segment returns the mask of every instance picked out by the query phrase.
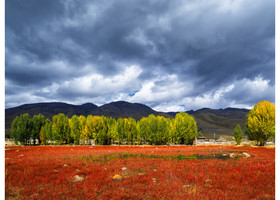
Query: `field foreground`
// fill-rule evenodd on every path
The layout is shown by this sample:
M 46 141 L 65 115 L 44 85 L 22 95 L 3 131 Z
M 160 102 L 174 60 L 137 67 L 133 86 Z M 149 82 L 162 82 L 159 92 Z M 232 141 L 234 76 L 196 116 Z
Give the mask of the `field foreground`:
M 275 199 L 275 149 L 262 147 L 214 146 L 106 146 L 5 146 L 5 199 L 264 199 Z

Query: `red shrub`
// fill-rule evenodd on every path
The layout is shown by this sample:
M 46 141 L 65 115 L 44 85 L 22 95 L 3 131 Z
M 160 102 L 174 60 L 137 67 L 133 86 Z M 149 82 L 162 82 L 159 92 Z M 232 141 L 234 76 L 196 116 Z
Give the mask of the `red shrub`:
M 5 186 L 6 198 L 23 199 L 275 199 L 275 148 L 257 148 L 249 147 L 223 146 L 147 146 L 143 147 L 139 146 L 132 147 L 128 146 L 45 146 L 34 147 L 26 146 L 9 146 L 5 152 Z M 224 159 L 214 158 L 210 155 L 228 154 L 233 153 L 238 157 Z M 118 182 L 112 179 L 115 174 L 122 175 L 122 181 Z M 252 156 L 248 158 L 242 157 L 242 152 L 246 152 Z M 187 159 L 194 155 L 209 155 L 209 159 L 207 156 Z M 81 180 L 75 180 L 76 174 Z

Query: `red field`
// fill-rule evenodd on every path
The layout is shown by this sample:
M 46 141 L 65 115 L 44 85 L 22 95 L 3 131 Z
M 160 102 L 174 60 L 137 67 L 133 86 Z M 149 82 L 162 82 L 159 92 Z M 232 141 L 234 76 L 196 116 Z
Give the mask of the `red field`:
M 88 146 L 40 146 L 36 147 L 28 146 L 6 146 L 5 157 L 5 193 L 6 199 L 130 199 L 257 199 L 275 199 L 275 148 L 220 146 L 155 146 L 151 147 L 105 146 L 92 147 Z M 122 176 L 122 180 L 118 181 L 112 180 L 115 174 Z M 245 157 L 244 152 L 248 153 L 252 157 Z M 234 157 L 229 157 L 230 153 L 234 153 Z

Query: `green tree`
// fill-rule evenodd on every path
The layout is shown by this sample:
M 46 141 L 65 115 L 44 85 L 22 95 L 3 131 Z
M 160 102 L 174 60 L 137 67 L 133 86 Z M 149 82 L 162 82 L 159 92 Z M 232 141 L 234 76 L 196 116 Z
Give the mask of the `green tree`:
M 241 141 L 243 134 L 242 130 L 239 124 L 238 123 L 234 130 L 233 134 L 236 142 L 238 146 L 241 142 Z
M 28 113 L 26 113 L 21 115 L 19 116 L 21 117 L 17 117 L 13 120 L 11 128 L 11 129 L 12 136 L 15 140 L 16 145 L 19 141 L 22 144 L 28 144 L 29 139 L 31 138 L 32 130 L 32 121 L 30 118 Z
M 129 122 L 128 118 L 124 118 L 123 133 L 123 140 L 127 142 L 125 143 L 128 144 L 128 142 L 130 139 L 130 134 L 131 136 L 130 129 L 130 120 Z
M 101 133 L 102 125 L 102 120 L 100 116 L 93 116 L 92 119 L 92 124 L 93 128 L 92 137 L 96 142 L 96 144 L 101 144 L 99 143 L 100 139 L 100 135 L 99 134 Z
M 252 140 L 257 140 L 262 147 L 265 144 L 268 139 L 274 139 L 275 137 L 275 105 L 267 101 L 261 101 L 252 108 L 247 116 L 247 121 L 245 126 L 245 130 L 246 130 L 245 134 L 249 136 L 247 137 Z
M 154 145 L 157 143 L 157 134 L 156 136 L 157 130 L 157 117 L 156 119 L 155 115 L 152 114 L 148 116 L 148 122 L 149 126 L 148 133 L 148 138 L 149 144 Z
M 53 130 L 55 140 L 60 144 L 66 143 L 67 144 L 69 143 L 70 139 L 70 132 L 69 121 L 68 117 L 63 114 L 64 113 L 60 113 L 57 115 L 53 116 L 52 132 Z
M 94 130 L 93 123 L 92 115 L 88 115 L 86 119 L 85 132 L 85 137 L 87 141 L 87 145 L 88 144 L 91 142 L 88 140 L 92 139 L 92 134 Z
M 47 144 L 49 140 L 51 143 L 52 144 L 54 140 L 54 136 L 52 130 L 52 122 L 48 119 L 46 119 L 44 127 L 44 131 L 46 136 L 46 142 Z
M 146 144 L 146 142 L 148 138 L 148 133 L 150 132 L 149 121 L 147 117 L 145 117 L 141 118 L 138 122 L 138 126 L 139 138 L 140 144 Z
M 79 126 L 80 138 L 84 145 L 87 138 L 87 135 L 85 134 L 87 134 L 85 129 L 86 125 L 86 120 L 85 116 L 81 115 L 79 117 Z
M 32 121 L 32 135 L 33 143 L 35 146 L 36 140 L 38 140 L 40 145 L 41 142 L 40 137 L 40 133 L 41 129 L 44 125 L 45 123 L 45 119 L 44 115 L 38 114 L 39 115 L 34 115 Z
M 175 123 L 175 119 L 171 119 L 169 123 L 170 128 L 169 131 L 169 141 L 171 144 L 175 144 L 177 140 L 176 133 Z
M 19 124 L 19 118 L 17 115 L 16 117 L 13 121 L 11 125 L 11 137 L 14 138 L 16 146 L 17 144 L 18 146 L 19 139 L 20 141 L 20 136 L 21 132 Z
M 79 122 L 79 118 L 75 115 L 73 115 L 69 121 L 70 129 L 70 137 L 73 139 L 74 143 L 74 144 L 79 145 L 80 143 L 80 133 Z
M 203 137 L 203 135 L 201 131 L 199 131 L 197 137 Z
M 169 131 L 170 127 L 168 122 L 166 118 L 162 116 L 157 116 L 157 127 L 156 140 L 156 144 L 161 145 L 166 144 L 168 142 L 169 136 Z
M 129 119 L 128 117 L 129 125 L 129 134 L 130 134 L 128 138 L 128 142 L 129 144 L 134 145 L 137 138 L 137 124 L 135 119 L 130 117 Z
M 106 116 L 101 116 L 101 119 L 99 125 L 99 143 L 103 145 L 107 145 L 111 144 L 111 138 L 109 134 L 108 133 L 108 118 L 104 117 Z
M 44 126 L 42 126 L 40 132 L 40 140 L 42 145 L 46 145 L 46 134 L 44 128 Z
M 118 118 L 117 123 L 117 138 L 120 146 L 120 144 L 123 144 L 124 136 L 124 119 L 122 118 Z
M 178 144 L 193 144 L 193 142 L 197 136 L 197 127 L 196 122 L 192 116 L 191 116 L 186 113 L 181 112 L 181 113 L 176 114 L 174 122 L 175 133 L 176 141 L 174 141 Z
M 118 133 L 117 130 L 117 123 L 115 119 L 110 117 L 108 120 L 108 132 L 109 136 L 112 140 L 113 143 L 117 138 Z

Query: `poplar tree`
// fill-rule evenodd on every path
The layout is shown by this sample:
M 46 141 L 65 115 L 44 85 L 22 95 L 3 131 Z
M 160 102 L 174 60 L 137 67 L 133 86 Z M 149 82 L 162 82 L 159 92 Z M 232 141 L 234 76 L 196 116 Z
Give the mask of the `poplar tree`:
M 166 118 L 162 116 L 157 116 L 157 127 L 156 140 L 156 144 L 163 145 L 161 144 L 166 144 L 168 142 L 169 134 L 169 130 L 170 126 Z
M 129 144 L 134 145 L 137 138 L 137 126 L 136 121 L 135 119 L 130 117 L 129 119 L 128 117 L 128 120 L 130 125 L 129 129 L 130 137 L 129 140 L 128 138 Z
M 19 122 L 19 118 L 17 115 L 16 117 L 13 121 L 11 125 L 11 137 L 14 138 L 16 146 L 17 144 L 18 146 L 18 142 L 20 141 L 21 130 L 20 129 Z
M 176 141 L 174 141 L 178 144 L 193 144 L 193 140 L 194 142 L 196 135 L 197 137 L 197 127 L 196 122 L 193 117 L 189 115 L 186 113 L 181 112 L 181 113 L 176 114 L 174 122 L 175 133 Z
M 70 139 L 70 132 L 69 121 L 68 117 L 66 117 L 63 113 L 59 113 L 58 115 L 53 116 L 52 132 L 53 130 L 55 140 L 57 140 L 59 144 L 65 143 L 68 144 Z
M 81 115 L 81 117 L 80 115 L 78 119 L 79 121 L 79 126 L 80 138 L 83 143 L 84 145 L 86 140 L 87 139 L 86 134 L 86 129 L 85 131 L 86 124 L 86 120 L 85 116 Z
M 130 121 L 126 118 L 124 118 L 123 133 L 123 138 L 126 142 L 126 144 L 128 144 L 131 136 L 130 127 Z
M 93 122 L 92 117 L 93 119 L 92 115 L 88 115 L 86 119 L 85 130 L 85 139 L 87 140 L 87 144 L 91 143 L 89 141 L 91 138 L 92 140 L 92 135 L 94 127 L 93 126 Z
M 55 139 L 53 134 L 52 127 L 52 122 L 48 119 L 46 119 L 44 127 L 44 131 L 46 136 L 46 141 L 47 139 L 46 143 L 48 143 L 48 141 L 50 141 L 52 145 L 54 140 Z
M 46 134 L 44 128 L 44 126 L 42 126 L 40 132 L 40 139 L 41 143 L 39 144 L 43 145 L 46 145 Z
M 274 139 L 275 137 L 275 105 L 268 101 L 261 101 L 253 107 L 250 111 L 248 115 L 247 114 L 246 130 L 245 134 L 249 136 L 247 137 L 252 140 L 257 140 L 260 144 L 262 146 L 265 144 L 268 139 Z
M 92 124 L 94 128 L 93 127 L 92 137 L 96 142 L 96 144 L 99 144 L 100 142 L 100 137 L 102 126 L 102 120 L 100 116 L 93 116 L 92 119 Z
M 39 144 L 41 143 L 40 134 L 40 132 L 43 125 L 44 127 L 45 121 L 45 116 L 40 114 L 36 115 L 34 115 L 32 121 L 32 135 L 33 143 L 35 146 L 36 138 L 39 142 Z
M 148 119 L 147 117 L 145 117 L 141 118 L 138 122 L 138 127 L 139 137 L 138 135 L 140 143 L 141 144 L 143 144 L 144 143 L 145 145 L 148 137 L 148 133 L 149 135 L 150 129 Z
M 118 118 L 117 123 L 117 137 L 119 145 L 122 144 L 123 144 L 124 136 L 124 119 L 122 118 Z
M 112 141 L 111 140 L 111 144 L 113 141 L 114 143 L 117 138 L 118 133 L 117 132 L 117 123 L 115 119 L 110 117 L 108 120 L 108 134 Z
M 152 114 L 148 116 L 149 129 L 147 130 L 149 131 L 148 134 L 148 138 L 149 142 L 151 145 L 155 145 L 156 143 L 157 137 L 156 139 L 157 125 L 157 118 Z
M 21 114 L 20 117 L 16 117 L 12 123 L 11 130 L 12 136 L 15 140 L 16 145 L 19 141 L 22 144 L 28 144 L 29 139 L 31 138 L 32 128 L 32 121 L 30 118 L 28 113 L 24 113 L 26 114 Z
M 79 118 L 75 115 L 74 114 L 71 118 L 70 120 L 69 118 L 70 132 L 70 137 L 73 139 L 74 143 L 74 144 L 79 145 L 80 143 L 80 135 L 79 122 Z

